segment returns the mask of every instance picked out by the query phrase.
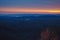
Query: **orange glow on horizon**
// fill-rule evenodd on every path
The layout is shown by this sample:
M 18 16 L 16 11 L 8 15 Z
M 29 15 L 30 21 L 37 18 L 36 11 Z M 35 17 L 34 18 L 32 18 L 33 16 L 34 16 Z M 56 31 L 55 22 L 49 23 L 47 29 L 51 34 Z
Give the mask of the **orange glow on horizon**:
M 8 13 L 6 12 L 14 13 L 18 13 L 16 12 L 22 13 L 20 12 L 25 13 L 60 13 L 60 10 L 50 9 L 39 9 L 27 8 L 0 8 L 0 12 L 3 12 Z

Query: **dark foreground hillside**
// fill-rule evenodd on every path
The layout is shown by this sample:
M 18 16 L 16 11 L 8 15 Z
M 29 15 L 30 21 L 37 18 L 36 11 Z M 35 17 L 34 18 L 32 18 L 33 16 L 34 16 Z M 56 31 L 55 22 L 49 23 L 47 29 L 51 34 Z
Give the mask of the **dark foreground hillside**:
M 26 16 L 28 15 L 23 16 L 19 15 L 15 16 L 17 15 L 13 16 L 15 15 L 3 15 L 1 16 L 0 14 L 0 40 L 39 40 L 41 38 L 40 35 L 41 31 L 48 27 L 53 27 L 58 28 L 59 32 L 60 30 L 59 31 L 60 28 L 60 15 L 32 15 Z

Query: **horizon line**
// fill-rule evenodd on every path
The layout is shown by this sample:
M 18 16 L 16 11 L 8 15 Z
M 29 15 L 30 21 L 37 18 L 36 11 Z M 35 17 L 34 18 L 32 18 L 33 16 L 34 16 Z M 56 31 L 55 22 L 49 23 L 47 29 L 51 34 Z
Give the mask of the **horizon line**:
M 48 14 L 46 13 L 53 14 L 60 14 L 60 9 L 40 9 L 28 8 L 0 8 L 0 13 L 14 13 L 12 14 L 17 13 L 34 13 L 41 14 L 39 13 L 44 14 Z

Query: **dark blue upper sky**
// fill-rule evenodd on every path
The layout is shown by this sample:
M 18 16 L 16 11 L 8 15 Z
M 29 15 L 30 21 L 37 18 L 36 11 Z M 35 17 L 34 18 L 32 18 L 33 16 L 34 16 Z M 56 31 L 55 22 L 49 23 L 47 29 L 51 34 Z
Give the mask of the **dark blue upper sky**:
M 0 0 L 0 7 L 49 7 L 47 8 L 52 7 L 57 7 L 58 8 L 59 7 L 60 9 L 60 0 Z

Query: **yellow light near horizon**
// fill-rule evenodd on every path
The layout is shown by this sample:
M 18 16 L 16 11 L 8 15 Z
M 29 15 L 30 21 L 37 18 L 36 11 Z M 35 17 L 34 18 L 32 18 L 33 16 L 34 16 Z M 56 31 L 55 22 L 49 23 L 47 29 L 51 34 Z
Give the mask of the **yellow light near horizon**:
M 26 12 L 31 13 L 60 13 L 60 10 L 50 9 L 35 9 L 31 8 L 33 9 L 23 8 L 0 8 L 0 12 L 9 12 L 13 13 L 22 12 L 23 13 L 24 12 L 28 13 Z

